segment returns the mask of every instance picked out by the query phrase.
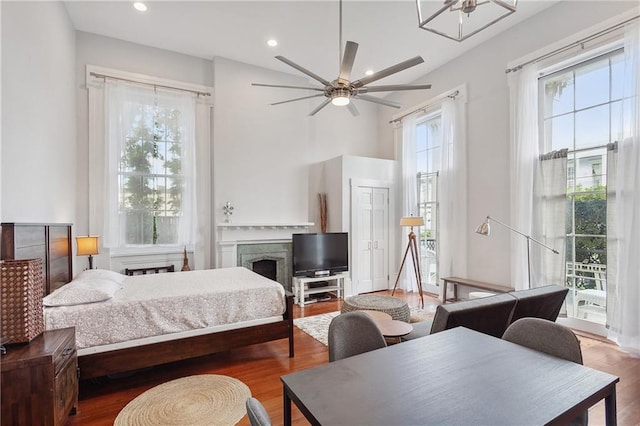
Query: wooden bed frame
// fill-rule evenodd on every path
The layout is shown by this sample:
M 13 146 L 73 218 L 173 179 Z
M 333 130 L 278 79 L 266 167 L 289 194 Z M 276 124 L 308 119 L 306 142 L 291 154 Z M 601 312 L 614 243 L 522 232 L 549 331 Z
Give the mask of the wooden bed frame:
M 293 322 L 293 294 L 286 291 L 286 310 L 281 321 L 271 323 L 176 340 L 94 354 L 83 355 L 78 357 L 80 376 L 81 380 L 134 370 L 226 351 L 231 349 L 285 338 L 289 338 L 289 357 L 294 357 Z
M 276 322 L 179 339 L 165 342 L 161 342 L 135 347 L 79 356 L 78 360 L 80 379 L 87 379 L 141 369 L 176 361 L 183 360 L 226 351 L 231 349 L 285 338 L 289 339 L 289 357 L 294 357 L 293 322 L 293 296 L 291 292 L 285 291 L 286 307 L 282 320 Z M 44 241 L 32 242 L 44 247 L 45 253 L 50 253 L 52 242 L 47 233 L 43 232 L 35 234 Z M 66 247 L 71 248 L 72 237 L 70 224 L 62 224 L 70 230 L 66 235 Z M 67 271 L 67 276 L 70 280 L 73 275 L 71 256 L 68 254 Z M 50 276 L 49 263 L 44 262 L 45 276 Z M 57 227 L 61 224 L 37 224 L 44 227 Z M 10 228 L 3 223 L 3 251 L 4 253 L 5 228 Z M 44 291 L 45 295 L 54 290 L 47 285 Z M 20 253 L 16 253 L 15 259 L 20 259 Z M 11 224 L 17 226 L 21 224 Z

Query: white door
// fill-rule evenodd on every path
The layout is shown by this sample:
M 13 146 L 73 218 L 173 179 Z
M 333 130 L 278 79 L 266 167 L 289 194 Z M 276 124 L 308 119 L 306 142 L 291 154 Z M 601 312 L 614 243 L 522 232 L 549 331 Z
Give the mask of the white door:
M 388 222 L 389 210 L 389 189 L 358 186 L 356 190 L 355 205 L 356 212 L 355 216 L 356 222 L 352 228 L 355 232 L 353 239 L 358 243 L 355 251 L 356 257 L 354 263 L 357 267 L 354 276 L 356 293 L 362 293 L 388 289 L 388 242 L 389 226 Z

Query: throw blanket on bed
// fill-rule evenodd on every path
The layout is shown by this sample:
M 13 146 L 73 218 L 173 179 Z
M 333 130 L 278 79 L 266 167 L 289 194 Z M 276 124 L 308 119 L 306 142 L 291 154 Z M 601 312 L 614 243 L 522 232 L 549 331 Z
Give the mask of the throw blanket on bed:
M 77 345 L 79 349 L 127 341 L 141 338 L 260 319 L 283 315 L 285 309 L 284 288 L 278 283 L 244 268 L 236 267 L 219 269 L 134 276 L 124 278 L 121 290 L 116 291 L 111 299 L 101 302 L 69 306 L 44 308 L 45 329 L 55 329 L 75 326 L 76 330 Z

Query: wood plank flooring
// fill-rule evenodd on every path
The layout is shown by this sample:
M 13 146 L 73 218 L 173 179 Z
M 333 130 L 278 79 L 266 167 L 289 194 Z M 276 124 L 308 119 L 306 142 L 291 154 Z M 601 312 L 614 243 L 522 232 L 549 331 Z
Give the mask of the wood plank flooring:
M 283 340 L 237 349 L 229 352 L 171 364 L 155 368 L 126 377 L 81 382 L 78 414 L 69 417 L 68 426 L 85 425 L 112 425 L 119 411 L 131 400 L 148 389 L 167 381 L 195 374 L 220 374 L 235 377 L 249 386 L 253 395 L 264 404 L 275 426 L 283 423 L 282 390 L 280 376 L 328 362 L 328 348 L 295 327 L 294 334 L 296 356 L 289 359 L 287 341 Z M 593 336 L 579 335 L 583 346 L 583 358 L 587 366 L 619 376 L 621 380 L 617 388 L 618 424 L 625 426 L 640 425 L 640 359 L 630 357 L 609 342 L 588 338 Z M 328 301 L 294 308 L 295 317 L 310 316 L 340 310 L 342 301 Z M 600 402 L 590 410 L 589 425 L 604 425 L 604 403 Z M 418 306 L 418 297 L 412 293 L 396 292 L 396 296 L 403 298 L 412 306 Z M 292 412 L 293 423 L 297 425 L 309 424 L 293 404 Z M 425 308 L 433 308 L 439 303 L 436 298 L 425 298 Z M 245 415 L 239 425 L 250 425 Z M 390 291 L 377 294 L 390 294 Z

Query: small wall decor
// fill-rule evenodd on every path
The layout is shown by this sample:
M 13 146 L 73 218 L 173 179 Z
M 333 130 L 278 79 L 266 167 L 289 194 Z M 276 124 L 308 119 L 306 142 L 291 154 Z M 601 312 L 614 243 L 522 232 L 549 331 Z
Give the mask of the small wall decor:
M 225 205 L 223 207 L 223 212 L 225 216 L 225 221 L 226 223 L 230 223 L 231 221 L 231 216 L 233 213 L 234 208 L 228 200 Z
M 320 227 L 322 233 L 326 233 L 327 229 L 327 193 L 319 193 L 318 196 L 319 205 L 320 213 Z

